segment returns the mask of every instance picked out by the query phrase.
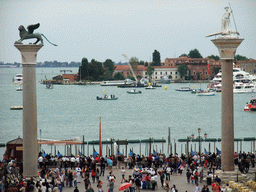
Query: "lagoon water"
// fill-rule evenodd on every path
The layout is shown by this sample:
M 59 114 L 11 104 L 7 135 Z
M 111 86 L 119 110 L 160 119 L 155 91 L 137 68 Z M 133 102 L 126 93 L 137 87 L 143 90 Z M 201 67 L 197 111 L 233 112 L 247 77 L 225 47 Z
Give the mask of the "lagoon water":
M 194 94 L 183 92 L 178 92 L 174 89 L 183 86 L 188 86 L 198 88 L 206 88 L 207 84 L 193 83 L 174 83 L 160 87 L 154 90 L 147 90 L 140 88 L 142 94 L 134 95 L 125 93 L 128 89 L 113 87 L 105 87 L 98 85 L 54 85 L 54 89 L 46 89 L 45 85 L 38 83 L 42 79 L 50 79 L 54 76 L 61 74 L 60 71 L 64 68 L 37 68 L 37 110 L 38 136 L 41 128 L 41 137 L 47 139 L 66 139 L 85 136 L 86 141 L 98 140 L 99 118 L 102 117 L 102 140 L 106 140 L 111 138 L 123 140 L 146 139 L 150 137 L 161 139 L 162 137 L 167 140 L 168 134 L 168 126 L 171 130 L 171 141 L 173 143 L 179 139 L 184 139 L 192 134 L 198 136 L 197 129 L 201 128 L 201 137 L 204 133 L 208 133 L 208 138 L 220 138 L 221 134 L 221 93 L 216 93 L 216 96 L 199 97 Z M 22 105 L 22 92 L 16 90 L 17 86 L 14 86 L 12 80 L 17 73 L 22 73 L 22 68 L 0 68 L 0 143 L 5 143 L 22 135 L 22 111 L 16 111 L 10 110 L 10 107 L 16 105 Z M 234 94 L 234 116 L 235 138 L 256 137 L 256 113 L 243 111 L 244 105 L 251 99 L 251 94 Z M 96 96 L 103 96 L 103 90 L 108 94 L 112 94 L 119 98 L 117 101 L 100 101 L 96 100 Z M 247 151 L 251 151 L 251 142 L 243 143 L 243 150 Z M 139 153 L 139 145 L 129 145 L 128 151 L 132 146 L 135 153 Z M 180 153 L 181 149 L 185 152 L 184 146 L 177 142 L 177 152 Z M 158 147 L 158 151 L 163 148 L 161 144 L 154 144 L 154 148 Z M 57 149 L 63 154 L 64 147 L 60 145 Z M 77 74 L 78 68 L 67 68 Z M 202 149 L 208 149 L 208 144 L 202 143 Z M 46 152 L 50 152 L 50 146 L 43 146 Z M 142 153 L 146 152 L 144 144 L 142 147 Z M 220 148 L 220 143 L 216 143 L 216 147 Z M 164 86 L 168 86 L 168 90 L 164 90 Z M 164 147 L 164 152 L 166 152 L 166 143 Z M 238 148 L 235 144 L 235 150 Z M 211 149 L 213 152 L 213 144 Z

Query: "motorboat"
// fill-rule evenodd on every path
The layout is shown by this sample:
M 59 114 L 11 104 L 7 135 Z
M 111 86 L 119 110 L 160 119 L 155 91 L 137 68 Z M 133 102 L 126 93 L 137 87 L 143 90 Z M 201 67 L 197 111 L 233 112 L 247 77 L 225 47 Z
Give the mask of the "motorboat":
M 215 92 L 208 89 L 206 90 L 202 90 L 197 93 L 197 96 L 215 96 Z
M 12 110 L 23 110 L 23 106 L 20 106 L 16 105 L 18 106 L 13 106 L 9 109 Z
M 248 82 L 256 83 L 256 75 L 252 75 L 247 72 L 244 71 L 240 68 L 233 68 L 233 82 L 236 83 L 250 83 Z M 221 89 L 222 77 L 222 70 L 220 70 L 217 74 L 212 80 L 210 85 L 208 87 L 215 88 Z
M 18 87 L 17 89 L 16 87 L 16 91 L 23 91 L 23 88 L 22 87 Z
M 191 92 L 192 94 L 196 94 L 198 91 L 195 89 L 194 88 Z
M 116 95 L 109 95 L 111 96 L 104 95 L 104 97 L 101 97 L 97 96 L 96 99 L 99 100 L 117 100 L 118 98 L 114 96 Z
M 146 90 L 155 89 L 157 88 L 152 86 L 153 85 L 147 85 L 149 86 L 145 87 Z
M 136 91 L 136 89 L 132 89 L 132 90 L 126 92 L 129 94 L 141 94 L 143 92 L 139 91 Z
M 246 103 L 244 110 L 245 111 L 256 111 L 256 99 L 251 99 L 250 103 Z
M 253 93 L 256 89 L 256 83 L 234 83 L 233 89 L 233 93 Z
M 129 79 L 124 79 L 126 80 L 111 81 L 103 81 L 99 84 L 102 86 L 116 86 L 129 85 L 133 85 L 135 82 L 133 80 Z
M 189 88 L 191 87 L 182 87 L 180 89 L 176 89 L 174 90 L 184 92 L 191 91 L 193 90 Z
M 22 84 L 23 82 L 23 74 L 16 74 L 15 78 L 13 80 L 14 84 Z

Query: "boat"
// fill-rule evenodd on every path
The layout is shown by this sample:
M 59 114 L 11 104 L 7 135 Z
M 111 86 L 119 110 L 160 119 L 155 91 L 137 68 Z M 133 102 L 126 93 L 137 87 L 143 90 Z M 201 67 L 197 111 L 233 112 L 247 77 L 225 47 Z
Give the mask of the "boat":
M 129 94 L 141 94 L 143 92 L 139 91 L 136 91 L 136 89 L 132 89 L 132 90 L 126 92 Z
M 204 90 L 202 90 L 197 93 L 197 96 L 215 96 L 215 92 L 208 89 Z
M 184 92 L 188 91 L 192 91 L 193 90 L 189 88 L 191 87 L 181 87 L 180 89 L 176 89 L 174 90 Z
M 233 89 L 233 93 L 253 93 L 254 91 L 255 89 L 256 91 L 256 83 L 234 83 Z
M 23 88 L 22 87 L 18 87 L 17 89 L 16 87 L 16 91 L 23 91 Z
M 145 87 L 146 90 L 155 89 L 157 88 L 152 86 L 153 85 L 147 85 L 149 86 Z
M 104 97 L 101 97 L 97 96 L 96 99 L 99 100 L 117 100 L 118 98 L 114 96 L 116 95 L 109 95 L 111 96 L 104 95 Z
M 195 90 L 194 88 L 191 92 L 192 94 L 196 94 L 197 92 L 196 88 Z
M 23 110 L 23 106 L 20 106 L 16 105 L 18 106 L 13 106 L 9 109 L 12 110 Z
M 23 74 L 16 74 L 15 78 L 13 80 L 14 84 L 22 84 L 23 82 Z
M 49 82 L 47 82 L 46 85 L 46 89 L 53 89 L 53 83 Z
M 129 85 L 133 85 L 134 83 L 134 81 L 130 79 L 125 79 L 127 80 L 113 81 L 103 81 L 99 84 L 102 86 L 116 86 Z
M 244 110 L 245 111 L 256 111 L 256 99 L 251 99 L 250 103 L 246 103 Z
M 233 82 L 236 83 L 256 83 L 256 75 L 252 75 L 249 73 L 244 71 L 240 68 L 233 68 Z M 221 89 L 222 77 L 222 71 L 220 70 L 217 74 L 212 80 L 210 85 L 207 87 L 212 88 L 216 88 Z

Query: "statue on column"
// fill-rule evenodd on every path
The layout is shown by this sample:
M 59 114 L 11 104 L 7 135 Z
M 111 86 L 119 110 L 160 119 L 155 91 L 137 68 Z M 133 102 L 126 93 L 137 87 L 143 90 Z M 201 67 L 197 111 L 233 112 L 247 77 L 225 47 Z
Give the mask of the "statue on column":
M 22 41 L 26 39 L 30 39 L 35 38 L 37 39 L 35 43 L 32 44 L 36 44 L 40 41 L 43 46 L 44 42 L 43 44 L 43 38 L 41 37 L 43 37 L 51 44 L 55 46 L 57 46 L 57 45 L 50 42 L 43 34 L 39 33 L 33 33 L 35 29 L 39 28 L 40 24 L 41 23 L 36 23 L 38 24 L 30 25 L 27 27 L 28 31 L 27 31 L 23 25 L 20 25 L 18 29 L 19 29 L 20 33 L 19 32 L 20 38 L 19 40 L 14 43 L 17 44 L 22 44 Z
M 229 11 L 229 7 L 228 7 L 223 8 L 227 11 L 223 14 L 221 21 L 221 31 L 214 33 L 211 34 L 206 36 L 207 37 L 219 35 L 225 36 L 227 36 L 225 37 L 230 36 L 235 37 L 231 34 L 235 34 L 240 35 L 237 31 L 232 30 L 228 27 L 230 27 L 230 16 L 232 12 L 232 11 L 233 10 Z

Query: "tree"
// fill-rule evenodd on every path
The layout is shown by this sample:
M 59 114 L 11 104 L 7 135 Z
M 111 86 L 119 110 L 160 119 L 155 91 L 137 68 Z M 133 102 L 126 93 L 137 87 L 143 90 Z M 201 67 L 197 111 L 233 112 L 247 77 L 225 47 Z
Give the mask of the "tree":
M 148 65 L 148 62 L 145 62 L 145 67 L 149 66 Z
M 149 65 L 147 68 L 147 70 L 146 70 L 150 80 L 151 76 L 153 73 L 155 69 L 153 66 Z
M 156 50 L 155 49 L 153 53 L 152 56 L 153 54 L 152 66 L 161 66 L 160 52 L 159 52 Z
M 184 53 L 179 56 L 180 57 L 188 57 L 188 55 Z
M 188 55 L 189 57 L 194 58 L 203 58 L 199 51 L 196 49 L 192 50 L 191 49 Z
M 243 60 L 248 60 L 248 58 L 244 56 L 238 54 L 237 56 L 236 54 L 234 60 L 236 61 L 241 60 L 245 61 Z
M 83 80 L 87 79 L 88 75 L 88 71 L 89 65 L 87 58 L 83 58 L 82 60 L 82 64 L 79 68 L 79 74 L 81 77 L 81 79 L 85 79 Z
M 181 77 L 185 77 L 187 75 L 188 67 L 186 64 L 182 64 L 178 66 L 178 71 Z
M 217 60 L 220 60 L 220 57 L 217 55 L 211 55 L 206 58 Z
M 144 65 L 145 63 L 145 62 L 141 60 L 139 63 L 139 65 Z
M 103 68 L 102 63 L 97 61 L 94 59 L 93 60 L 92 58 L 91 63 L 89 63 L 89 68 L 88 72 L 90 77 L 92 77 L 92 80 L 98 81 L 96 80 L 101 80 L 104 72 Z
M 129 60 L 129 62 L 133 70 L 133 71 L 137 70 L 137 66 L 139 65 L 139 59 L 136 57 L 131 57 Z
M 115 74 L 114 77 L 115 80 L 124 80 L 125 79 L 123 75 L 119 72 Z
M 108 71 L 109 71 L 113 73 L 116 67 L 114 64 L 114 62 L 110 59 L 106 59 L 104 63 L 103 62 L 104 68 Z

